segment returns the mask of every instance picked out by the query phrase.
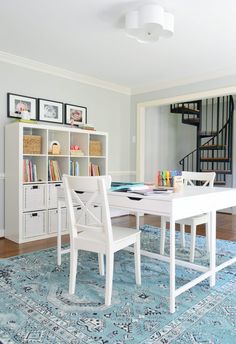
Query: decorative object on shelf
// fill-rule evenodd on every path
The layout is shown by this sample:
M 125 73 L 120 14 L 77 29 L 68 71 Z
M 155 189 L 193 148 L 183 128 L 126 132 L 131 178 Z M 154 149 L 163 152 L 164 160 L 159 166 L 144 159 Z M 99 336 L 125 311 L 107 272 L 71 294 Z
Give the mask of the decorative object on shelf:
M 102 154 L 102 148 L 101 143 L 100 141 L 90 140 L 89 148 L 89 152 L 90 156 L 101 156 Z
M 69 104 L 65 104 L 65 123 L 68 124 L 78 126 L 82 125 L 87 123 L 87 109 L 86 107 Z
M 58 123 L 63 123 L 63 103 L 49 100 L 45 99 L 39 99 L 39 119 L 40 121 Z
M 61 147 L 59 142 L 57 141 L 52 141 L 49 145 L 49 152 L 47 153 L 54 155 L 59 155 L 61 151 Z
M 42 140 L 41 136 L 35 135 L 24 135 L 23 140 L 23 154 L 41 154 L 41 144 Z
M 84 156 L 84 152 L 82 151 L 78 145 L 71 145 L 70 148 L 70 152 L 72 156 Z
M 156 42 L 161 37 L 167 38 L 172 36 L 174 32 L 174 18 L 173 14 L 165 12 L 163 8 L 159 4 L 153 3 L 148 3 L 134 10 L 128 12 L 125 17 L 125 26 L 126 32 L 129 37 L 134 38 L 139 42 L 144 43 L 152 42 Z
M 89 124 L 83 124 L 85 125 L 81 125 L 80 128 L 80 129 L 89 130 L 94 130 L 95 131 L 96 130 L 95 127 Z
M 7 93 L 7 99 L 8 117 L 21 119 L 26 120 L 36 120 L 37 118 L 37 105 L 36 98 L 21 95 L 15 94 Z

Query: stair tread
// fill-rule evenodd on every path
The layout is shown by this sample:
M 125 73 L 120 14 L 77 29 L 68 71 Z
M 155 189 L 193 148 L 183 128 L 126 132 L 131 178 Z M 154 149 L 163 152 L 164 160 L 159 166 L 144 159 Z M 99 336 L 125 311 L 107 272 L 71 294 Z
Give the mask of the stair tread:
M 181 106 L 183 107 L 179 107 L 173 108 L 171 109 L 171 113 L 179 113 L 183 114 L 181 113 L 190 114 L 199 114 L 200 112 L 200 110 L 196 109 L 197 110 L 189 108 L 185 106 Z
M 218 174 L 230 174 L 233 172 L 230 170 L 216 169 L 212 170 L 214 169 L 210 170 L 203 169 L 200 171 L 205 172 L 214 172 Z
M 198 118 L 185 118 L 187 119 L 183 119 L 182 122 L 185 123 L 196 123 L 196 124 L 200 123 L 200 119 Z
M 227 183 L 224 181 L 216 181 L 215 180 L 214 185 L 224 185 Z
M 202 131 L 198 134 L 202 137 L 206 137 L 213 136 L 217 135 L 217 131 Z
M 223 149 L 224 149 L 228 146 L 226 145 L 220 145 L 214 144 L 216 145 L 203 145 L 199 147 L 201 150 L 209 150 L 220 149 L 218 150 Z
M 215 162 L 213 161 L 218 162 L 227 162 L 231 160 L 230 158 L 225 158 L 217 157 L 213 158 L 209 157 L 203 157 L 205 158 L 200 158 L 201 161 L 206 161 Z

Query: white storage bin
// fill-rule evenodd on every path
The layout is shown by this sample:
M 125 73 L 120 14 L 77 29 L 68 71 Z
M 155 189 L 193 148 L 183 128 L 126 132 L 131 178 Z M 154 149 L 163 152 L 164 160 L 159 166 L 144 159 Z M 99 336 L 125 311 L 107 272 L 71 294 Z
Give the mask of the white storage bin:
M 36 237 L 37 236 L 44 235 L 46 232 L 46 211 L 39 211 L 37 212 L 33 212 L 24 214 L 23 219 L 23 228 L 24 238 Z
M 53 209 L 48 211 L 48 232 L 51 233 L 56 233 L 58 229 L 58 211 L 57 209 Z M 62 226 L 61 231 L 66 231 L 67 229 L 67 212 L 66 208 L 62 208 L 61 211 L 61 218 Z
M 63 196 L 64 198 L 63 184 L 61 183 L 53 183 L 48 185 L 48 208 L 57 208 L 57 202 L 58 196 Z
M 30 211 L 37 210 L 46 209 L 46 185 L 44 184 L 34 184 L 32 185 L 24 185 L 23 190 L 23 211 Z

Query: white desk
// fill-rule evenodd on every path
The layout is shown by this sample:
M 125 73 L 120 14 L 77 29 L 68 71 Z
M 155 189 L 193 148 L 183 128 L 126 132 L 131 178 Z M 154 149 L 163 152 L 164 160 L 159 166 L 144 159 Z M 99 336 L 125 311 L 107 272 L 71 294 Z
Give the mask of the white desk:
M 236 262 L 236 257 L 235 257 L 216 267 L 216 211 L 236 205 L 236 189 L 222 188 L 186 187 L 181 193 L 165 194 L 158 194 L 147 196 L 138 195 L 133 193 L 111 192 L 108 193 L 109 203 L 111 207 L 134 212 L 141 212 L 156 215 L 170 217 L 170 257 L 164 256 L 154 253 L 142 250 L 140 254 L 153 258 L 169 262 L 170 266 L 170 312 L 175 313 L 175 300 L 177 296 L 199 283 L 205 279 L 210 277 L 210 286 L 215 286 L 215 276 L 216 272 Z M 209 216 L 209 222 L 210 252 L 209 267 L 202 266 L 188 262 L 179 260 L 175 258 L 175 222 L 180 219 L 197 215 L 208 212 Z M 175 271 L 176 265 L 180 265 L 189 268 L 202 272 L 200 276 L 196 278 L 177 289 L 175 285 Z M 60 214 L 60 209 L 58 213 Z

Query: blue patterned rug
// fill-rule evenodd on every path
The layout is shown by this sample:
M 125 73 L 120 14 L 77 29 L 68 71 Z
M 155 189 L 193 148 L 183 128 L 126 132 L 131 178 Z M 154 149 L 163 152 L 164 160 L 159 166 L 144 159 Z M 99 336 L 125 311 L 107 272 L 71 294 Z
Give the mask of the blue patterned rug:
M 56 251 L 54 248 L 33 253 L 0 260 L 0 343 L 30 343 L 61 344 L 65 343 L 76 344 L 123 344 L 186 343 L 229 343 L 236 344 L 236 265 L 229 267 L 217 274 L 217 285 L 213 288 L 209 288 L 208 280 L 177 297 L 177 305 L 176 312 L 171 315 L 168 308 L 168 265 L 142 256 L 142 285 L 137 287 L 134 280 L 134 266 L 133 255 L 127 251 L 116 253 L 115 258 L 115 265 L 112 303 L 111 307 L 104 307 L 104 278 L 98 274 L 97 255 L 81 251 L 79 258 L 76 292 L 74 296 L 68 296 L 68 255 L 63 256 L 61 268 L 56 266 Z M 154 250 L 159 246 L 159 230 L 149 226 L 143 226 L 142 241 L 142 246 Z M 221 262 L 236 253 L 236 243 L 217 240 L 217 263 Z M 176 285 L 180 286 L 191 278 L 195 277 L 199 273 L 181 268 L 177 268 Z M 204 237 L 197 237 L 197 257 L 196 262 L 206 264 L 207 258 L 204 245 L 205 241 Z M 183 250 L 177 248 L 178 256 L 189 256 L 189 237 L 187 234 L 187 248 Z M 168 255 L 168 241 L 165 249 Z M 177 245 L 179 240 L 177 232 Z

